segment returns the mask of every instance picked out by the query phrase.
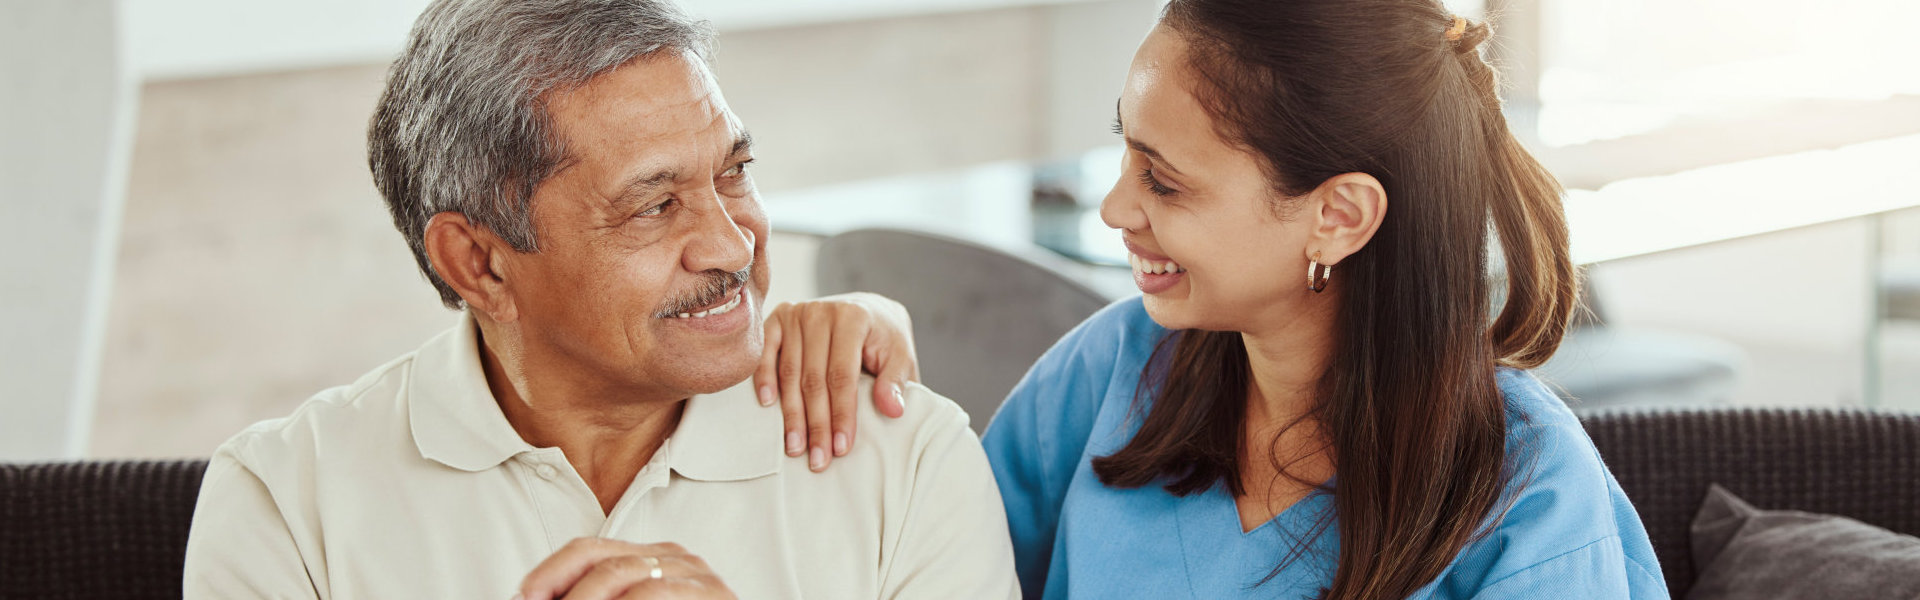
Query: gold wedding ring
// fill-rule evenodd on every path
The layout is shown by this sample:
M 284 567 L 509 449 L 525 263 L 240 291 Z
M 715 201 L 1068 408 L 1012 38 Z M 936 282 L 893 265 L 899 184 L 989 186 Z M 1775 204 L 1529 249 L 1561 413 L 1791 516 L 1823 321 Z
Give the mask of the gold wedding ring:
M 646 558 L 649 569 L 648 579 L 663 579 L 663 572 L 661 562 L 657 557 L 647 556 Z

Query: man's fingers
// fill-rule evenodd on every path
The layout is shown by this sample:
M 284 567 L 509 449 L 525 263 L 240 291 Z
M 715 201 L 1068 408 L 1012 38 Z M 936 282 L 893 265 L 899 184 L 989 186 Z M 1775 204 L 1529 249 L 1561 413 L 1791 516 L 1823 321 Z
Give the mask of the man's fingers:
M 626 554 L 607 558 L 595 564 L 565 596 L 563 600 L 611 600 L 623 597 L 633 590 L 656 586 L 664 588 L 670 587 L 669 580 L 696 576 L 703 571 L 689 563 L 687 556 Z M 655 569 L 659 571 L 660 577 L 652 576 Z
M 605 600 L 619 597 L 635 584 L 647 578 L 646 574 L 635 574 L 630 572 L 643 566 L 632 563 L 641 562 L 640 557 L 623 556 L 610 558 L 595 565 L 567 592 L 563 600 Z
M 718 576 L 709 572 L 690 576 L 652 581 L 643 581 L 629 588 L 625 595 L 620 596 L 620 600 L 738 600 Z
M 520 594 L 524 600 L 552 600 L 566 594 L 598 563 L 611 557 L 638 552 L 653 552 L 666 553 L 676 549 L 683 554 L 685 550 L 676 545 L 663 545 L 645 546 L 598 538 L 579 538 L 570 542 L 541 562 L 522 580 Z

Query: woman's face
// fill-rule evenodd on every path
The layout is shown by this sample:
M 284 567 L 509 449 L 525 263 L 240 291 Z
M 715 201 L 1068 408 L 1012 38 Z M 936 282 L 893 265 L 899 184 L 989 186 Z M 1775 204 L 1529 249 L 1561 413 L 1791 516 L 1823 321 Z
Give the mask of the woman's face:
M 1123 162 L 1123 175 L 1101 205 L 1101 215 L 1107 225 L 1121 229 L 1131 254 L 1135 281 L 1145 295 L 1145 307 L 1155 321 L 1169 328 L 1251 332 L 1284 324 L 1307 308 L 1306 270 L 1312 219 L 1294 219 L 1292 214 L 1315 203 L 1285 198 L 1268 184 L 1254 155 L 1228 144 L 1216 135 L 1214 123 L 1193 93 L 1198 78 L 1187 61 L 1188 44 L 1175 32 L 1163 26 L 1154 28 L 1135 55 L 1118 107 L 1118 127 L 1129 147 Z

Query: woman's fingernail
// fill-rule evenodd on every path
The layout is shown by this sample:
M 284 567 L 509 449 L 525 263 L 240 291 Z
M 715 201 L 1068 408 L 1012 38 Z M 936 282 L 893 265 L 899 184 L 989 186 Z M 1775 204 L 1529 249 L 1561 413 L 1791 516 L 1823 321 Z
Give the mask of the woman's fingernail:
M 809 466 L 812 470 L 818 471 L 824 468 L 826 460 L 825 452 L 822 448 L 814 447 L 811 451 L 810 455 Z
M 761 386 L 758 390 L 759 401 L 762 406 L 771 406 L 775 403 L 775 399 L 772 390 L 771 386 Z
M 844 456 L 848 450 L 849 443 L 847 434 L 841 432 L 834 435 L 834 452 L 835 456 Z
M 904 414 L 904 408 L 905 404 L 903 391 L 900 385 L 896 383 L 892 385 L 892 391 L 893 397 L 897 404 L 902 410 L 902 414 Z
M 800 456 L 802 452 L 802 438 L 800 432 L 796 431 L 788 431 L 786 439 L 786 451 L 791 456 Z

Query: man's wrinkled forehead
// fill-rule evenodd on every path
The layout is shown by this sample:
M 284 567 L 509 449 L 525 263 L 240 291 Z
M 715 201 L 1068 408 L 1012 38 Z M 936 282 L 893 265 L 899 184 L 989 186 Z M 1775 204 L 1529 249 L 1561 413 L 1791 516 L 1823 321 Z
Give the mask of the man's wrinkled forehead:
M 742 128 L 727 106 L 717 82 L 698 55 L 684 51 L 664 51 L 636 58 L 575 88 L 559 91 L 546 101 L 558 134 L 572 147 L 619 147 L 637 143 L 652 143 L 657 149 L 672 152 L 671 145 L 699 141 L 700 148 L 681 148 L 677 153 L 691 150 L 703 154 L 727 149 L 703 147 L 731 140 Z M 706 140 L 707 136 L 727 139 Z

